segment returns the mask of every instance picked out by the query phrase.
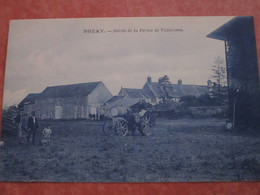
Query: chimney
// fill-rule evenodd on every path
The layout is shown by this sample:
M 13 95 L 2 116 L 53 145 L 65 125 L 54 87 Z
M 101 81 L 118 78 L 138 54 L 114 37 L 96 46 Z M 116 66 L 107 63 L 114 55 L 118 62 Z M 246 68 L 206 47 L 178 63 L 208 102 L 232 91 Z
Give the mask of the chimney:
M 182 80 L 180 78 L 178 81 L 178 85 L 182 85 Z
M 208 80 L 207 83 L 208 87 L 212 87 L 213 84 L 211 80 Z
M 151 84 L 152 80 L 150 76 L 148 76 L 147 79 L 147 83 L 150 84 Z

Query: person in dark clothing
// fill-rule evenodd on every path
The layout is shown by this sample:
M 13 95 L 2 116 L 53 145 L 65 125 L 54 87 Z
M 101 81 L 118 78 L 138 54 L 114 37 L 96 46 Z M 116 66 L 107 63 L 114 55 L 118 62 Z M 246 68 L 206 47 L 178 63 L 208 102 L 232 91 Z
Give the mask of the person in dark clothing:
M 21 117 L 20 112 L 16 115 L 15 119 L 15 123 L 18 124 L 21 122 Z
M 21 117 L 20 112 L 16 115 L 15 120 L 15 122 L 17 126 L 17 136 L 20 137 L 22 136 L 21 119 Z
M 32 114 L 32 116 L 28 118 L 28 122 L 27 125 L 28 129 L 27 142 L 27 147 L 30 141 L 31 135 L 32 137 L 32 142 L 35 147 L 35 142 L 36 132 L 39 126 L 38 124 L 38 120 L 35 116 L 35 111 L 33 111 Z

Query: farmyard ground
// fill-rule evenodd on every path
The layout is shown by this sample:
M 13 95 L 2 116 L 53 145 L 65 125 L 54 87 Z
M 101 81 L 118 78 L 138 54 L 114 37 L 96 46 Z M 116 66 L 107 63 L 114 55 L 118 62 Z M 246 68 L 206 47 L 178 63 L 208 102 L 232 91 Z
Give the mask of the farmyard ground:
M 209 181 L 229 181 L 260 180 L 260 136 L 255 136 L 231 132 L 227 132 L 224 127 L 226 122 L 214 119 L 188 120 L 172 120 L 158 119 L 156 124 L 150 136 L 142 136 L 137 132 L 132 136 L 119 137 L 119 136 L 108 137 L 103 135 L 102 129 L 103 121 L 80 121 L 48 122 L 53 131 L 50 146 L 44 148 L 39 145 L 26 147 L 26 139 L 22 138 L 18 139 L 14 137 L 1 137 L 5 144 L 0 150 L 0 181 L 31 181 L 66 182 L 154 182 Z M 39 143 L 41 136 L 39 131 L 37 135 L 37 142 Z M 46 122 L 40 122 L 41 130 L 46 124 Z

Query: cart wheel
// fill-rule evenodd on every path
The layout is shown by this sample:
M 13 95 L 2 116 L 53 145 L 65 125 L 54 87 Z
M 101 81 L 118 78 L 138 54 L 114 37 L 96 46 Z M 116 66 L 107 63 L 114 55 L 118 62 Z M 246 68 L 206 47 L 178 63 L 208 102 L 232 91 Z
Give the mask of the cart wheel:
M 149 126 L 150 127 L 151 118 L 149 114 L 145 114 L 140 120 L 138 128 L 139 132 L 143 135 L 148 135 L 150 134 L 149 130 L 150 130 Z
M 115 134 L 113 126 L 113 124 L 112 120 L 108 120 L 104 123 L 103 127 L 103 131 L 106 136 L 113 136 Z
M 115 125 L 115 130 L 117 135 L 122 136 L 126 136 L 128 132 L 128 125 L 126 121 L 122 120 L 118 120 Z

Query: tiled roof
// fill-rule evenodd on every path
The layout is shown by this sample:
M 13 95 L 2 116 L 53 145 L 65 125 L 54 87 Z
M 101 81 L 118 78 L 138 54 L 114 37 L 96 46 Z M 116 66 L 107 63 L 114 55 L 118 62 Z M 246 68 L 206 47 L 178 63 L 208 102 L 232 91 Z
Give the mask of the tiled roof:
M 142 89 L 128 88 L 121 88 L 120 93 L 119 91 L 119 95 L 123 96 L 125 95 L 130 98 L 144 98 L 144 95 L 142 93 Z
M 48 87 L 40 94 L 40 98 L 46 98 L 46 97 L 50 98 L 54 98 L 73 97 L 85 97 L 89 95 L 97 86 L 99 84 L 103 82 L 91 82 L 89 83 L 85 83 L 66 85 L 56 86 Z
M 35 94 L 32 93 L 30 94 L 28 94 L 20 103 L 20 105 L 25 104 L 34 104 L 35 103 L 35 99 L 39 97 L 40 94 L 38 93 L 33 93 Z
M 114 96 L 106 102 L 105 101 L 104 105 L 110 104 L 116 101 L 125 97 L 126 96 L 120 96 L 116 95 L 118 96 Z
M 138 101 L 139 103 L 139 99 L 137 98 L 131 98 L 125 97 L 117 99 L 115 97 L 114 101 L 110 101 L 109 99 L 110 103 L 107 103 L 103 106 L 101 107 L 104 109 L 108 109 L 108 110 L 116 106 L 128 108 L 133 105 L 137 103 Z
M 168 84 L 162 85 L 158 82 L 151 82 L 150 84 L 146 83 L 145 85 L 149 85 L 155 94 L 157 98 L 161 98 L 165 96 L 167 93 L 167 96 L 174 98 L 175 96 L 175 98 L 189 95 L 198 96 L 202 95 L 208 92 L 208 88 L 205 84 L 205 86 L 201 85 L 194 85 L 176 84 Z M 144 86 L 143 91 L 143 92 L 147 97 L 150 92 L 149 93 L 149 88 L 146 86 Z
M 240 29 L 242 25 L 243 25 L 245 29 L 247 29 L 246 25 L 248 25 L 248 23 L 252 21 L 252 16 L 237 16 L 232 19 L 215 30 L 209 34 L 208 33 L 207 37 L 217 39 L 226 41 L 228 36 L 231 34 L 237 33 L 242 29 Z
M 55 86 L 48 87 L 41 93 L 33 94 L 29 94 L 21 101 L 20 105 L 22 105 L 26 103 L 30 103 L 34 104 L 35 103 L 35 99 L 50 98 L 54 98 L 73 97 L 85 97 L 89 95 L 101 82 L 92 82 L 88 83 L 83 83 L 67 85 Z

